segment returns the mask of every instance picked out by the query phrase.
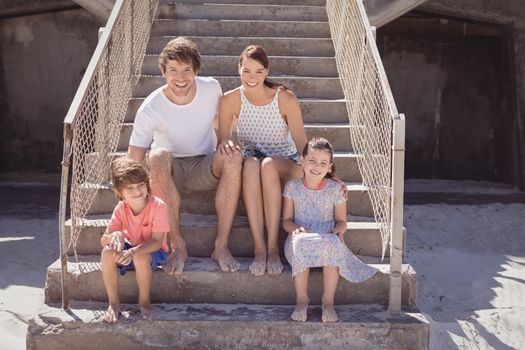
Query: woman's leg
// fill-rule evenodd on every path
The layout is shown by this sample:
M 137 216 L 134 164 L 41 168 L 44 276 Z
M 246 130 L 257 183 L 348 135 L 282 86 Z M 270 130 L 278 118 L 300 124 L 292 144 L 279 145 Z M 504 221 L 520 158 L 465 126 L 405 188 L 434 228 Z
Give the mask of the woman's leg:
M 323 285 L 322 308 L 322 322 L 336 322 L 338 319 L 334 306 L 334 302 L 335 294 L 339 278 L 338 267 L 328 266 L 323 266 Z
M 261 165 L 261 174 L 265 220 L 268 237 L 268 247 L 267 270 L 270 274 L 278 274 L 282 272 L 283 267 L 279 256 L 278 237 L 281 219 L 282 188 L 288 180 L 302 177 L 302 168 L 297 164 L 289 159 L 280 157 L 267 157 L 262 160 Z
M 302 322 L 306 321 L 307 317 L 307 310 L 309 302 L 308 291 L 309 268 L 294 277 L 294 284 L 296 295 L 296 305 L 294 311 L 291 316 L 293 320 Z
M 152 276 L 151 258 L 151 254 L 147 253 L 148 254 L 142 254 L 134 255 L 133 262 L 135 267 L 136 275 L 136 279 L 139 292 L 139 301 L 138 299 L 139 306 L 143 319 L 151 319 L 151 300 L 150 296 Z
M 266 246 L 264 238 L 264 224 L 263 201 L 261 185 L 260 168 L 260 161 L 254 157 L 249 157 L 244 160 L 243 167 L 243 182 L 242 186 L 243 190 L 243 199 L 246 209 L 252 235 L 254 242 L 254 251 L 255 255 L 254 260 L 250 266 L 251 273 L 257 276 L 264 275 L 266 267 Z
M 115 250 L 111 250 L 107 248 L 104 248 L 101 255 L 101 261 L 103 280 L 108 297 L 109 307 L 103 318 L 105 322 L 112 323 L 117 322 L 120 314 L 118 287 L 118 274 L 117 265 L 114 258 Z

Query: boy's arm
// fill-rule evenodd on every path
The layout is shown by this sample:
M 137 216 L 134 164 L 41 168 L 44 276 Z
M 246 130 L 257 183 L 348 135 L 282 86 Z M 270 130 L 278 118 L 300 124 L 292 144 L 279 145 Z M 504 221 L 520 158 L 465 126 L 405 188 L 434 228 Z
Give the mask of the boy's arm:
M 294 205 L 292 200 L 286 197 L 283 197 L 283 227 L 286 232 L 290 234 L 291 233 L 293 234 L 301 232 L 307 232 L 304 228 L 299 226 L 294 223 Z
M 334 218 L 336 223 L 334 228 L 332 232 L 335 233 L 342 239 L 347 229 L 347 220 L 346 216 L 347 212 L 346 207 L 346 202 L 342 202 L 342 203 L 337 204 L 334 209 Z
M 151 239 L 147 242 L 138 245 L 129 249 L 123 250 L 120 254 L 115 257 L 115 262 L 119 264 L 125 265 L 129 265 L 133 259 L 134 255 L 143 254 L 147 254 L 155 252 L 161 248 L 162 244 L 163 236 L 167 233 L 153 232 Z

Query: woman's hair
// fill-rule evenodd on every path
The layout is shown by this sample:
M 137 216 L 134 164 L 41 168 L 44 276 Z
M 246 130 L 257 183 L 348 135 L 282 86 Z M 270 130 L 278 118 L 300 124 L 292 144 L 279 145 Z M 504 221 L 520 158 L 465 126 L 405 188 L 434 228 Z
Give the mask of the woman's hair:
M 269 60 L 266 52 L 262 46 L 258 45 L 249 45 L 244 49 L 240 55 L 239 60 L 239 66 L 242 66 L 243 61 L 249 58 L 255 60 L 261 64 L 265 69 L 269 69 Z M 268 87 L 274 89 L 279 88 L 288 89 L 284 84 L 275 82 L 265 77 L 264 84 Z
M 124 188 L 130 185 L 144 182 L 146 184 L 149 194 L 151 191 L 148 172 L 141 163 L 126 156 L 117 158 L 113 161 L 111 166 L 113 189 L 115 193 L 120 200 L 123 200 L 121 193 Z
M 190 63 L 195 73 L 199 72 L 201 64 L 201 58 L 198 49 L 197 45 L 192 41 L 184 37 L 177 37 L 169 42 L 164 48 L 161 53 L 159 57 L 159 65 L 161 69 L 162 73 L 165 73 L 167 62 L 169 60 L 174 60 L 185 63 Z
M 332 146 L 329 141 L 324 138 L 320 137 L 314 137 L 306 144 L 301 155 L 305 158 L 310 150 L 310 149 L 319 150 L 325 151 L 329 153 L 330 157 L 330 163 L 332 164 L 331 168 L 325 177 L 330 179 L 334 177 L 336 169 L 333 161 L 333 157 L 334 151 Z

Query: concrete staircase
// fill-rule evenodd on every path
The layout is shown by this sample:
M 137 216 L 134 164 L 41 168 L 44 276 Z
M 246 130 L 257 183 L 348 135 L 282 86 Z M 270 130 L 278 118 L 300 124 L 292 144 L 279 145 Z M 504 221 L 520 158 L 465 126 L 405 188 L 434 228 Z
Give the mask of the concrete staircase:
M 309 321 L 303 324 L 288 321 L 295 297 L 289 265 L 280 276 L 253 277 L 248 271 L 253 245 L 244 208 L 240 205 L 231 236 L 230 250 L 242 263 L 238 273 L 222 273 L 210 259 L 216 230 L 216 218 L 213 207 L 214 192 L 183 192 L 182 229 L 190 256 L 182 278 L 170 277 L 160 270 L 153 273 L 152 302 L 156 304 L 157 318 L 146 323 L 137 317 L 137 290 L 133 271 L 121 278 L 120 292 L 126 317 L 117 325 L 106 325 L 100 321 L 107 300 L 101 276 L 99 239 L 116 202 L 109 183 L 89 183 L 86 187 L 97 186 L 98 191 L 77 244 L 78 261 L 72 255 L 69 261 L 67 279 L 73 308 L 68 314 L 55 306 L 61 299 L 60 260 L 48 267 L 44 309 L 28 329 L 28 348 L 43 349 L 71 348 L 126 349 L 160 348 L 203 349 L 245 348 L 300 349 L 428 349 L 428 323 L 417 309 L 417 289 L 416 272 L 408 264 L 402 267 L 403 313 L 394 317 L 387 312 L 389 285 L 389 258 L 381 262 L 381 239 L 378 224 L 373 221 L 373 212 L 367 189 L 361 183 L 355 155 L 350 144 L 347 112 L 335 64 L 333 48 L 323 0 L 230 0 L 212 1 L 187 0 L 175 4 L 161 0 L 142 69 L 142 75 L 129 102 L 116 157 L 125 153 L 136 110 L 151 91 L 165 83 L 157 68 L 157 55 L 165 44 L 175 36 L 184 35 L 197 42 L 203 55 L 202 76 L 216 76 L 225 92 L 239 84 L 236 68 L 239 53 L 248 44 L 263 44 L 270 56 L 270 71 L 273 79 L 284 82 L 296 93 L 302 109 L 308 135 L 326 136 L 335 146 L 338 174 L 347 182 L 350 195 L 348 207 L 349 218 L 346 242 L 352 251 L 381 272 L 362 284 L 350 284 L 341 278 L 336 295 L 341 322 L 328 325 L 320 322 L 320 309 L 314 306 L 309 314 Z M 311 273 L 310 294 L 313 304 L 319 304 L 322 291 L 322 273 L 315 270 Z M 66 222 L 66 233 L 69 237 L 71 221 Z M 286 237 L 282 231 L 281 244 Z

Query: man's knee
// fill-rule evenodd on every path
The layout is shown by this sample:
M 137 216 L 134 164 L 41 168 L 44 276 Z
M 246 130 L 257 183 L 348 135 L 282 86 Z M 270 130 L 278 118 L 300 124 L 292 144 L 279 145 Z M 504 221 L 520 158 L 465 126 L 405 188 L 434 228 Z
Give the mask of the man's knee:
M 243 164 L 243 158 L 241 154 L 239 153 L 234 153 L 234 154 L 227 156 L 221 156 L 222 160 L 222 165 L 223 171 L 236 172 L 240 172 L 242 168 Z
M 165 175 L 166 173 L 171 174 L 172 158 L 171 152 L 164 148 L 156 148 L 158 149 L 151 150 L 148 154 L 148 166 L 152 177 L 161 175 Z

